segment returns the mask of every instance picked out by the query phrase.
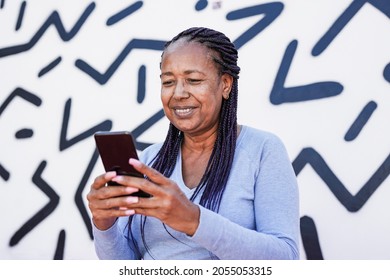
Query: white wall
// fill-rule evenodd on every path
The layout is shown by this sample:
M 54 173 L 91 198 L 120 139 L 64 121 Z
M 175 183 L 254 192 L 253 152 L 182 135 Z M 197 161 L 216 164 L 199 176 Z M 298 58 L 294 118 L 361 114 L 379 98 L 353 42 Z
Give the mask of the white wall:
M 93 133 L 102 129 L 138 131 L 137 141 L 147 143 L 161 141 L 165 136 L 168 121 L 160 119 L 159 76 L 160 45 L 180 31 L 192 26 L 205 26 L 221 30 L 236 43 L 239 49 L 239 64 L 242 69 L 239 82 L 239 122 L 277 133 L 285 143 L 297 174 L 300 189 L 302 226 L 302 258 L 347 259 L 390 259 L 389 195 L 390 147 L 390 3 L 386 0 L 369 1 L 360 7 L 352 0 L 325 1 L 290 0 L 278 2 L 256 1 L 151 1 L 12 1 L 0 0 L 0 168 L 0 259 L 95 259 L 86 198 L 90 183 L 103 169 L 94 151 Z M 139 87 L 138 76 L 145 69 L 146 84 L 145 97 L 136 98 Z M 142 39 L 141 44 L 120 55 L 133 39 Z M 131 6 L 134 12 L 120 20 L 117 14 Z M 242 35 L 254 25 L 254 33 Z M 91 70 L 83 68 L 86 62 Z M 156 113 L 157 118 L 147 122 Z M 234 12 L 245 8 L 242 13 Z

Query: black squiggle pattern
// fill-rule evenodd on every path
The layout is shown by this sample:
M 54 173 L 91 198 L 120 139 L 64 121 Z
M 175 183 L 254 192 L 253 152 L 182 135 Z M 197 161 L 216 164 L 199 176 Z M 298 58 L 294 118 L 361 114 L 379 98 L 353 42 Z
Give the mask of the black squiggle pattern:
M 262 4 L 233 11 L 227 14 L 226 19 L 229 20 L 236 20 L 245 18 L 250 17 L 256 15 L 264 15 L 264 17 L 262 18 L 237 38 L 233 42 L 237 49 L 241 48 L 241 47 L 247 43 L 252 39 L 258 34 L 260 33 L 276 19 L 281 13 L 284 7 L 283 3 L 279 2 L 274 2 L 272 3 Z
M 21 88 L 16 88 L 6 99 L 1 105 L 0 108 L 0 117 L 6 109 L 11 103 L 15 98 L 19 97 L 36 106 L 41 106 L 42 102 L 41 98 L 40 98 L 36 95 L 28 91 Z M 33 131 L 30 129 L 21 129 L 15 135 L 17 139 L 22 138 L 28 137 L 31 134 L 32 137 Z M 10 177 L 10 173 L 4 166 L 0 164 L 0 177 L 4 178 L 3 179 L 3 180 L 8 181 Z
M 360 10 L 366 3 L 370 3 L 379 10 L 383 12 L 386 16 L 390 18 L 390 5 L 388 0 L 354 0 L 333 24 L 329 29 L 320 39 L 315 45 L 312 50 L 312 56 L 318 56 L 328 47 L 341 31 L 349 22 Z
M 343 91 L 343 87 L 340 83 L 336 82 L 319 82 L 306 85 L 302 86 L 298 86 L 286 88 L 284 85 L 294 56 L 298 45 L 298 40 L 293 40 L 288 46 L 286 50 L 277 74 L 270 95 L 270 102 L 275 105 L 279 105 L 284 103 L 295 102 L 299 102 L 332 97 L 338 95 Z
M 68 99 L 65 105 L 62 124 L 60 137 L 59 150 L 62 151 L 83 140 L 91 136 L 96 132 L 102 129 L 112 126 L 112 122 L 109 120 L 104 121 L 99 124 L 98 124 L 74 137 L 68 140 L 67 137 L 67 133 L 70 116 L 71 103 L 71 99 Z
M 154 40 L 132 39 L 122 51 L 109 67 L 104 73 L 100 73 L 83 60 L 79 59 L 75 61 L 75 66 L 88 75 L 101 85 L 105 84 L 111 78 L 115 72 L 119 67 L 130 52 L 135 49 L 145 49 L 162 51 L 165 43 L 165 41 Z
M 63 41 L 68 41 L 72 39 L 76 35 L 92 12 L 95 7 L 95 3 L 91 3 L 86 9 L 81 16 L 72 29 L 68 33 L 65 29 L 62 23 L 60 16 L 57 11 L 54 11 L 48 18 L 42 26 L 32 38 L 28 43 L 23 44 L 4 48 L 0 49 L 0 58 L 12 55 L 27 51 L 34 47 L 35 45 L 49 28 L 52 24 L 56 28 L 60 36 Z
M 31 231 L 48 216 L 55 210 L 59 203 L 60 198 L 54 190 L 50 186 L 42 177 L 42 174 L 47 164 L 47 161 L 42 161 L 38 167 L 32 178 L 33 183 L 44 193 L 48 196 L 49 202 L 40 210 L 33 216 L 19 229 L 15 233 L 11 238 L 9 244 L 10 246 L 14 246 L 17 244 Z
M 20 97 L 36 106 L 40 106 L 42 104 L 42 100 L 36 95 L 22 88 L 16 88 L 6 99 L 0 107 L 0 117 L 4 111 L 9 105 L 13 100 L 14 98 L 19 97 Z
M 297 176 L 307 164 L 311 165 L 314 170 L 326 184 L 338 200 L 348 211 L 353 212 L 359 211 L 388 176 L 390 173 L 390 153 L 387 157 L 371 177 L 355 195 L 351 194 L 344 185 L 332 171 L 320 154 L 312 148 L 304 148 L 295 159 L 293 162 L 293 167 Z
M 92 226 L 91 222 L 91 218 L 89 215 L 89 211 L 88 213 L 87 208 L 84 204 L 83 196 L 82 195 L 84 190 L 91 175 L 93 169 L 97 162 L 99 158 L 99 154 L 96 149 L 95 149 L 90 161 L 83 175 L 74 197 L 75 203 L 78 210 L 82 218 L 88 232 L 90 239 L 93 240 Z M 101 130 L 111 130 L 111 127 L 107 127 L 103 129 Z

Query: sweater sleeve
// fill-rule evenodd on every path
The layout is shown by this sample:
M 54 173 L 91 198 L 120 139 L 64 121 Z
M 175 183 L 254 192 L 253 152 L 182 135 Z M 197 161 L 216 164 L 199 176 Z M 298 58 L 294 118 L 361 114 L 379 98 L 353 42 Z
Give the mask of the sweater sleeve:
M 259 163 L 258 173 L 255 182 L 254 206 L 255 212 L 255 229 L 249 229 L 241 226 L 220 215 L 201 206 L 200 223 L 196 232 L 191 239 L 206 248 L 221 259 L 299 259 L 299 211 L 298 190 L 296 177 L 284 146 L 280 140 L 275 137 L 265 142 Z M 239 213 L 244 216 L 247 213 Z
M 126 229 L 127 219 L 122 218 L 118 218 L 114 224 L 110 228 L 106 230 L 100 230 L 93 224 L 93 233 L 95 241 L 94 244 L 96 253 L 99 259 L 114 260 L 136 259 L 136 255 L 130 246 L 128 240 L 124 234 Z

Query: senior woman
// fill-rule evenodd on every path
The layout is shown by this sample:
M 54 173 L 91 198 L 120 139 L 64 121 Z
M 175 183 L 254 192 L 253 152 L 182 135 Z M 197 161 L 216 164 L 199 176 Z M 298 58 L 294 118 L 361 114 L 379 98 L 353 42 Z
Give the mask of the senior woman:
M 237 50 L 229 38 L 219 31 L 201 27 L 194 27 L 181 32 L 165 45 L 161 58 L 161 99 L 165 114 L 170 123 L 165 142 L 152 145 L 143 151 L 139 160 L 129 159 L 129 163 L 145 175 L 145 179 L 118 175 L 114 172 L 105 173 L 95 179 L 87 196 L 92 217 L 96 252 L 100 259 L 299 259 L 299 201 L 296 177 L 282 141 L 274 134 L 237 123 L 238 76 L 240 69 L 237 64 Z M 130 195 L 139 189 L 149 193 L 152 197 L 138 197 Z M 120 186 L 106 186 L 109 180 L 118 182 Z

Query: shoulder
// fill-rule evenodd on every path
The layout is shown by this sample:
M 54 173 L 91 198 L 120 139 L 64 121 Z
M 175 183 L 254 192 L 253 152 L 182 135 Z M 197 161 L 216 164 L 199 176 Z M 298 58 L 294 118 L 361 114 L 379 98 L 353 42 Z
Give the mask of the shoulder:
M 248 126 L 243 125 L 240 135 L 238 139 L 237 143 L 240 148 L 246 149 L 253 150 L 254 147 L 263 148 L 271 148 L 275 147 L 276 148 L 284 145 L 281 139 L 275 134 L 271 132 Z
M 153 160 L 161 148 L 163 144 L 164 143 L 156 143 L 149 146 L 142 151 L 140 155 L 140 160 L 144 163 L 148 165 L 150 165 L 150 164 Z
M 236 150 L 237 154 L 245 155 L 247 159 L 257 162 L 260 158 L 260 161 L 269 160 L 273 161 L 284 160 L 289 159 L 288 153 L 285 146 L 280 137 L 275 134 L 271 132 L 247 126 L 243 126 L 239 137 L 237 141 Z

